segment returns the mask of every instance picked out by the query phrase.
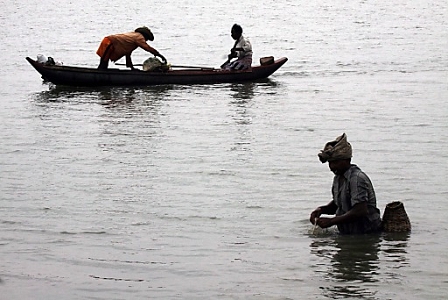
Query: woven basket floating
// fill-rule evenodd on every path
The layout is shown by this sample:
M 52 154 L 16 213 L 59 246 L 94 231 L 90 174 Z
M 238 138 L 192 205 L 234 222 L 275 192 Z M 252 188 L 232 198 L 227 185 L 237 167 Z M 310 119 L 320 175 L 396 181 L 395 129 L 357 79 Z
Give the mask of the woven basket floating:
M 385 232 L 406 232 L 411 230 L 411 224 L 402 202 L 397 201 L 387 204 L 383 216 L 382 227 Z

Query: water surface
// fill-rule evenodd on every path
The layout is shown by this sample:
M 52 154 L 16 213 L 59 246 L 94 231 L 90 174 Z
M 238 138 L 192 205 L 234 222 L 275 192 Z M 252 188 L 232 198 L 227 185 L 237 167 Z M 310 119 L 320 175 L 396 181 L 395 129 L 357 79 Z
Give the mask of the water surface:
M 366 1 L 288 1 L 242 2 L 170 1 L 155 4 L 132 1 L 57 1 L 4 3 L 1 15 L 4 59 L 0 74 L 2 85 L 0 92 L 0 183 L 1 197 L 0 283 L 3 299 L 412 299 L 444 299 L 447 293 L 448 263 L 446 235 L 448 135 L 448 103 L 447 6 L 446 2 Z M 44 54 L 69 65 L 97 66 L 98 60 L 95 51 L 103 36 L 149 25 L 156 37 L 151 44 L 173 64 L 220 66 L 233 43 L 229 34 L 233 23 L 240 23 L 253 45 L 255 63 L 262 56 L 288 57 L 288 62 L 268 80 L 255 83 L 135 88 L 78 88 L 56 87 L 42 81 L 24 58 Z M 381 213 L 388 202 L 403 201 L 414 228 L 410 234 L 346 237 L 331 231 L 321 235 L 310 233 L 309 212 L 330 200 L 331 172 L 316 159 L 320 148 L 344 131 L 354 148 L 354 160 L 373 180 Z M 140 49 L 133 52 L 134 63 L 142 62 L 149 56 Z

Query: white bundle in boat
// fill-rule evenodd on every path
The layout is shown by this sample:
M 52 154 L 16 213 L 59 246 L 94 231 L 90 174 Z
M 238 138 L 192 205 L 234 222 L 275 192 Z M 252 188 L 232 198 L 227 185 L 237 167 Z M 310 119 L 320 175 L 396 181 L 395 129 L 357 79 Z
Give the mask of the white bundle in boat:
M 163 65 L 161 61 L 155 57 L 151 57 L 147 59 L 146 59 L 143 64 L 142 67 L 143 67 L 143 71 L 154 71 L 158 69 Z
M 63 64 L 63 63 L 59 61 L 55 61 L 52 57 L 46 57 L 46 56 L 42 54 L 38 54 L 37 57 L 37 62 L 48 65 L 53 65 L 62 66 Z
M 37 57 L 37 62 L 42 63 L 42 64 L 47 62 L 48 60 L 46 56 L 42 54 L 38 54 Z

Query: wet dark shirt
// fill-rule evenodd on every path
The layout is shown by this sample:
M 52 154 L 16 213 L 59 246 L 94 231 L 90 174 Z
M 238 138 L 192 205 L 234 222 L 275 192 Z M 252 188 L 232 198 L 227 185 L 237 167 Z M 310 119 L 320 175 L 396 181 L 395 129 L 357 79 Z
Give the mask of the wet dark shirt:
M 366 202 L 368 210 L 368 215 L 353 222 L 340 224 L 337 225 L 340 233 L 347 234 L 354 234 L 375 232 L 380 230 L 381 224 L 381 218 L 379 209 L 377 207 L 376 198 L 373 186 L 368 176 L 357 166 L 352 164 L 349 170 L 348 170 L 342 175 L 338 175 L 334 177 L 332 189 L 333 200 L 338 207 L 336 213 L 337 216 L 345 214 L 356 204 Z

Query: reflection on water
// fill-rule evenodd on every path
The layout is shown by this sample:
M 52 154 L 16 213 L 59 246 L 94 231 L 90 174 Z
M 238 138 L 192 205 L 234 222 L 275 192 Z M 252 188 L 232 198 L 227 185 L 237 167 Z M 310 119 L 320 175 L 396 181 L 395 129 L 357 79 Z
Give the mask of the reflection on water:
M 72 99 L 81 98 L 84 102 L 86 97 L 90 97 L 93 95 L 97 95 L 100 90 L 91 88 L 77 88 L 61 86 L 57 86 L 50 83 L 45 83 L 44 81 L 43 85 L 47 85 L 49 88 L 47 90 L 32 94 L 31 96 L 34 101 L 38 103 L 55 102 L 64 102 L 68 101 Z
M 233 91 L 235 93 L 232 95 L 235 99 L 239 99 L 243 100 L 248 99 L 252 99 L 254 96 L 254 90 L 256 86 L 256 83 L 250 82 L 248 83 L 236 84 L 232 84 L 230 88 L 231 88 L 232 93 Z
M 170 93 L 171 91 L 176 89 L 176 87 L 172 85 L 161 85 L 157 86 L 153 86 L 142 88 L 113 88 L 104 90 L 100 93 L 99 98 L 104 106 L 109 107 L 114 107 L 133 102 L 140 101 L 144 102 L 148 101 L 152 103 L 156 101 L 161 101 L 169 98 L 171 94 Z
M 150 97 L 152 99 L 163 99 L 170 95 L 170 91 L 181 88 L 173 85 L 164 85 L 144 87 L 79 87 L 57 86 L 50 83 L 48 90 L 33 94 L 32 97 L 36 102 L 63 102 L 77 99 L 84 102 L 94 100 L 98 101 L 102 104 L 107 105 L 113 105 L 117 103 L 125 103 Z
M 276 88 L 280 87 L 276 82 L 268 78 L 256 81 L 243 83 L 234 83 L 230 85 L 230 88 L 233 93 L 233 98 L 241 100 L 246 99 L 251 99 L 258 94 L 263 93 L 265 90 L 267 93 L 276 94 Z
M 401 233 L 383 233 L 382 252 L 381 251 L 382 256 L 381 259 L 383 263 L 384 268 L 383 275 L 388 281 L 390 283 L 398 284 L 402 282 L 402 273 L 398 270 L 404 267 L 409 266 L 409 260 L 407 254 L 408 241 L 410 237 L 410 232 L 405 232 Z
M 233 115 L 231 116 L 235 123 L 237 132 L 234 144 L 230 151 L 236 151 L 238 154 L 238 159 L 241 161 L 247 161 L 252 159 L 252 148 L 251 146 L 255 139 L 252 126 L 254 118 L 256 118 L 254 106 L 254 98 L 264 93 L 269 94 L 277 94 L 278 83 L 269 79 L 263 79 L 255 82 L 237 83 L 229 84 L 232 98 L 229 104 Z
M 121 140 L 125 137 L 134 136 L 136 141 L 155 136 L 160 126 L 160 110 L 166 100 L 170 98 L 174 92 L 181 88 L 169 85 L 145 87 L 122 87 L 86 87 L 82 88 L 78 87 L 57 86 L 51 85 L 49 89 L 31 95 L 35 109 L 34 114 L 45 121 L 37 124 L 39 132 L 44 132 L 47 127 L 53 130 L 65 130 L 70 132 L 65 135 L 71 134 L 76 135 L 79 125 L 94 119 L 95 123 L 88 131 L 88 136 L 104 150 L 119 145 L 127 145 Z M 54 122 L 60 122 L 64 120 L 64 126 L 56 126 Z
M 251 108 L 253 103 L 254 89 L 256 88 L 256 84 L 252 83 L 247 83 L 243 84 L 231 84 L 231 91 L 236 93 L 233 95 L 234 99 L 229 102 L 232 113 L 232 118 L 235 122 L 236 126 L 236 132 L 234 145 L 231 149 L 231 151 L 235 151 L 239 153 L 238 158 L 243 161 L 247 160 L 251 158 L 251 144 L 253 141 L 252 125 L 254 116 Z
M 269 93 L 275 93 L 275 87 L 277 87 L 277 83 L 269 79 L 264 79 L 256 82 L 238 83 L 227 85 L 218 84 L 214 85 L 159 85 L 144 87 L 75 87 L 55 85 L 45 81 L 41 83 L 49 89 L 33 94 L 32 97 L 37 103 L 54 102 L 61 102 L 70 101 L 74 99 L 81 101 L 88 102 L 96 100 L 102 102 L 101 104 L 114 106 L 115 104 L 126 103 L 142 99 L 165 100 L 174 95 L 184 92 L 188 94 L 195 91 L 201 90 L 205 91 L 230 87 L 234 99 L 241 100 L 250 100 L 258 93 L 265 91 Z
M 388 273 L 390 278 L 395 278 L 389 269 L 396 269 L 407 265 L 406 251 L 408 235 L 389 235 L 376 235 L 355 235 L 349 236 L 339 235 L 313 240 L 310 246 L 312 254 L 316 255 L 323 262 L 319 264 L 317 272 L 321 273 L 326 282 L 331 284 L 320 287 L 324 296 L 331 299 L 350 297 L 364 299 L 377 299 L 378 290 L 377 290 L 379 279 L 384 277 L 384 272 Z M 380 269 L 379 260 L 383 261 L 386 259 L 389 263 L 386 270 Z

